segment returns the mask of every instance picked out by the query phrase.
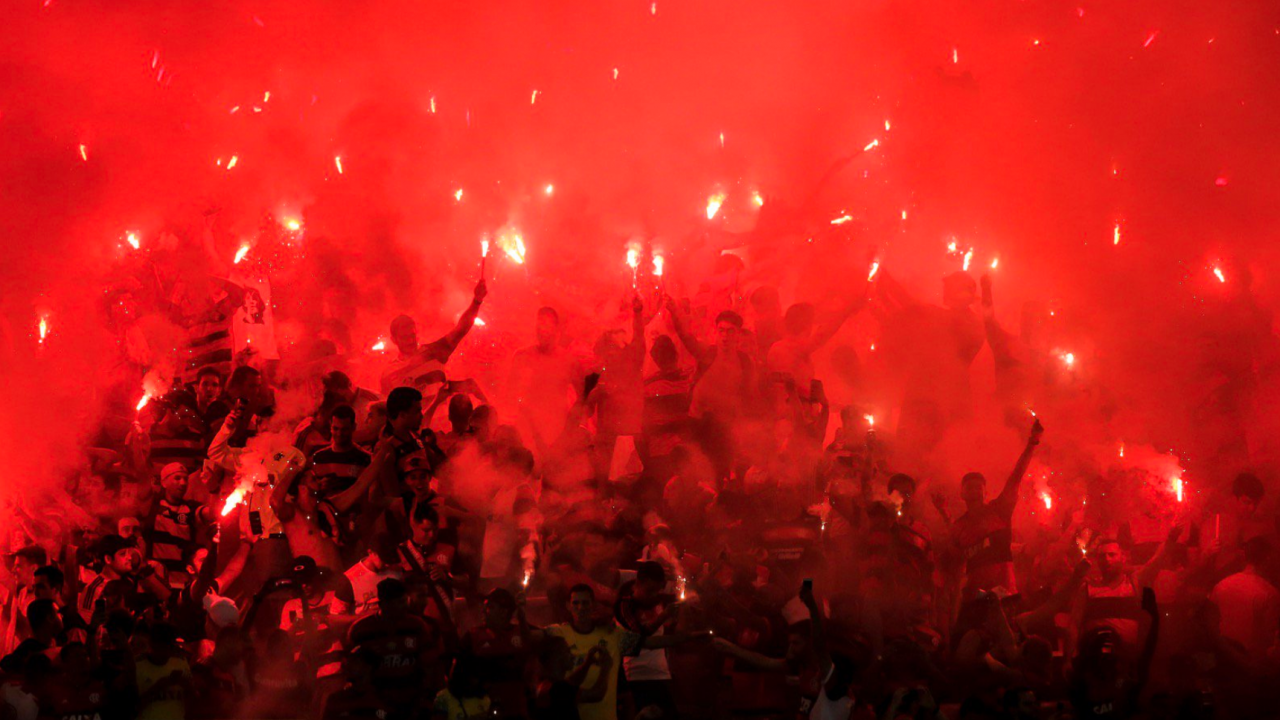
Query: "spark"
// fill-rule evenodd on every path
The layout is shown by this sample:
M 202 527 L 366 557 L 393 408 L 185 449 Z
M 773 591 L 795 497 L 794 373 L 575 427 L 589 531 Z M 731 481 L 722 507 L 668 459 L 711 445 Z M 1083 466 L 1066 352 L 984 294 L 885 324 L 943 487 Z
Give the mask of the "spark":
M 126 233 L 126 240 L 131 247 L 136 250 L 140 249 L 140 240 L 137 233 L 131 231 Z
M 245 495 L 245 490 L 241 487 L 237 487 L 227 497 L 220 514 L 222 517 L 226 517 L 234 508 L 242 503 Z
M 716 215 L 719 211 L 726 197 L 724 193 L 715 193 L 708 199 L 706 207 L 706 216 L 708 220 L 714 219 Z
M 436 104 L 436 100 L 435 96 L 430 96 L 429 102 L 430 112 L 434 115 L 437 111 Z
M 87 148 L 85 144 L 79 144 L 79 153 L 83 161 L 86 162 L 88 161 L 87 152 Z
M 482 327 L 486 326 L 486 324 L 483 319 L 477 317 L 473 323 L 477 326 Z
M 283 223 L 286 228 L 292 232 L 296 232 L 300 230 L 303 224 L 296 218 L 288 218 Z
M 40 316 L 38 323 L 38 339 L 39 344 L 43 345 L 48 335 L 48 321 L 47 316 Z
M 863 417 L 867 421 L 869 428 L 874 429 L 875 425 L 875 419 L 874 415 L 868 414 Z
M 270 91 L 266 91 L 264 92 L 263 101 L 262 101 L 265 105 L 265 103 L 269 102 L 270 96 Z
M 651 260 L 653 269 L 652 274 L 656 277 L 663 277 L 665 266 L 665 258 L 661 255 L 654 255 Z
M 547 184 L 544 189 L 545 195 L 549 196 L 553 195 L 554 191 L 554 184 Z
M 845 214 L 830 221 L 830 224 L 835 225 L 841 225 L 849 222 L 853 219 L 851 215 Z
M 135 407 L 135 410 L 139 412 L 147 406 L 151 398 L 150 393 L 144 393 L 144 394 Z
M 874 138 L 871 142 L 864 146 L 863 152 L 868 152 L 873 149 L 879 146 L 879 140 Z
M 1218 265 L 1213 268 L 1213 273 L 1218 280 L 1222 283 L 1226 283 L 1226 279 L 1223 270 Z
M 464 191 L 462 188 L 458 188 L 453 194 L 456 202 L 460 202 L 462 199 Z
M 239 248 L 234 257 L 233 264 L 239 264 L 243 260 L 252 247 L 246 243 Z
M 884 121 L 884 127 L 886 132 L 890 131 L 891 127 L 891 125 L 890 121 L 887 117 Z
M 618 79 L 618 68 L 614 67 L 612 71 L 613 79 L 616 80 Z
M 507 232 L 499 235 L 497 242 L 509 259 L 518 264 L 525 264 L 526 247 L 522 237 L 518 232 Z
M 1052 510 L 1052 498 L 1050 494 L 1046 491 L 1041 493 L 1041 498 L 1045 506 L 1046 510 Z
M 236 165 L 238 161 L 238 155 L 233 155 L 228 162 L 226 169 L 229 170 L 233 169 Z
M 1114 226 L 1113 231 L 1113 245 L 1119 245 L 1121 240 L 1121 225 L 1118 221 Z
M 1144 49 L 1148 47 L 1153 43 L 1160 31 L 1156 30 L 1150 33 L 1146 39 L 1143 45 Z
M 970 266 L 973 255 L 973 251 L 970 247 L 965 253 L 963 259 L 963 270 L 968 271 Z
M 880 265 L 879 261 L 872 261 L 869 272 L 867 278 L 868 282 L 872 281 L 878 272 Z
M 386 344 L 385 340 L 380 338 L 372 345 L 370 349 L 375 352 L 383 352 L 386 348 Z
M 958 253 L 958 246 L 957 241 L 953 240 L 948 244 L 947 249 L 949 253 Z
M 335 156 L 334 159 L 335 165 L 340 175 L 344 173 L 343 167 L 342 160 L 340 156 Z
M 952 60 L 953 64 L 958 64 L 959 60 L 958 53 L 958 48 L 953 47 L 952 52 Z
M 994 270 L 998 268 L 999 262 L 999 258 L 993 258 L 990 264 L 990 269 Z
M 763 196 L 757 191 L 753 193 L 752 198 L 757 207 L 762 207 L 765 201 Z
M 1026 407 L 1026 408 L 1030 415 L 1034 418 L 1038 418 L 1038 417 L 1035 411 L 1029 406 Z
M 536 103 L 537 95 L 538 97 L 539 92 L 536 88 L 532 91 L 531 100 L 531 105 Z

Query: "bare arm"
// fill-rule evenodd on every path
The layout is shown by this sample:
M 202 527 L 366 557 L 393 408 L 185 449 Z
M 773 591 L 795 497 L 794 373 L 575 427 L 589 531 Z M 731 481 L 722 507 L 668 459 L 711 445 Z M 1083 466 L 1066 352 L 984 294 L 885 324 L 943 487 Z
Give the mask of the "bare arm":
M 367 494 L 374 481 L 381 475 L 382 471 L 380 466 L 387 463 L 390 455 L 389 443 L 380 443 L 370 464 L 363 469 L 357 480 L 352 486 L 330 498 L 330 502 L 338 512 L 347 512 L 363 497 Z
M 441 339 L 448 345 L 449 355 L 465 337 L 473 326 L 483 301 L 487 293 L 487 286 L 482 278 L 475 287 L 473 298 L 472 302 L 462 314 L 454 328 Z
M 671 296 L 663 295 L 664 301 L 670 313 L 674 329 L 681 342 L 685 347 L 695 358 L 701 366 L 707 353 L 707 348 L 690 333 L 685 319 Z
M 1043 428 L 1039 420 L 1035 419 L 1026 445 L 1005 485 L 996 501 L 998 503 L 1012 508 L 1016 504 L 1021 484 L 1037 445 L 1043 432 Z

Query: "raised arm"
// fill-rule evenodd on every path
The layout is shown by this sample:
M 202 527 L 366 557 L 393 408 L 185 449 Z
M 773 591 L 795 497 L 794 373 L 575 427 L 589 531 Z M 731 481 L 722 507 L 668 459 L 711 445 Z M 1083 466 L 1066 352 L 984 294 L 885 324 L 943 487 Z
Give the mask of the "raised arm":
M 662 300 L 669 311 L 674 329 L 681 342 L 697 361 L 699 365 L 703 364 L 708 350 L 689 330 L 687 322 L 677 306 L 673 298 L 664 294 Z
M 487 294 L 487 287 L 485 282 L 482 278 L 475 286 L 472 302 L 460 317 L 455 327 L 440 340 L 447 346 L 446 359 L 472 328 L 484 299 Z
M 1044 430 L 1037 417 L 1033 423 L 1026 445 L 1005 485 L 997 499 L 997 503 L 1011 508 L 1016 505 L 1022 481 L 1024 477 L 1036 447 L 1039 443 Z

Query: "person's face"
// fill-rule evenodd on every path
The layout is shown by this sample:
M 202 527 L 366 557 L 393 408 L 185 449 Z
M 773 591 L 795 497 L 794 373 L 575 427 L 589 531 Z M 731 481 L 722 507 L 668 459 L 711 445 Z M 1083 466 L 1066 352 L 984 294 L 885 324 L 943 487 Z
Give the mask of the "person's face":
M 735 324 L 725 321 L 720 321 L 716 326 L 718 341 L 720 346 L 725 349 L 736 347 L 740 338 L 741 330 Z
M 108 565 L 119 574 L 124 575 L 130 575 L 140 567 L 142 560 L 141 555 L 137 549 L 133 548 L 124 548 L 111 555 L 108 561 Z
M 401 429 L 416 433 L 420 429 L 423 419 L 423 409 L 420 401 L 415 401 L 398 416 L 395 422 Z
M 406 474 L 404 479 L 405 485 L 415 496 L 423 496 L 430 488 L 430 473 L 426 470 L 415 470 Z
M 162 481 L 162 487 L 167 497 L 171 500 L 179 500 L 184 497 L 187 491 L 189 483 L 189 477 L 187 472 L 183 471 L 173 473 Z
M 1024 691 L 1018 695 L 1017 711 L 1020 717 L 1027 718 L 1034 718 L 1038 716 L 1039 710 L 1037 699 L 1035 693 L 1031 691 Z
M 340 447 L 347 447 L 352 444 L 355 430 L 355 423 L 349 419 L 334 416 L 331 420 L 330 425 L 330 435 L 334 445 Z
M 569 609 L 572 617 L 575 624 L 582 625 L 590 624 L 594 619 L 594 609 L 595 603 L 594 598 L 591 594 L 584 592 L 576 592 L 571 595 L 569 605 Z
M 1238 515 L 1246 517 L 1254 516 L 1258 508 L 1258 503 L 1255 499 L 1245 495 L 1234 495 L 1234 502 Z
M 658 367 L 664 369 L 669 369 L 675 366 L 678 360 L 678 354 L 672 345 L 665 343 L 655 343 L 650 352 L 650 356 Z
M 198 379 L 196 386 L 196 390 L 198 401 L 202 404 L 207 404 L 217 399 L 221 391 L 221 386 L 218 378 L 212 375 L 205 375 Z
M 415 543 L 421 546 L 428 547 L 435 543 L 437 534 L 437 528 L 436 524 L 430 520 L 418 520 L 414 519 L 412 523 L 413 539 Z
M 1098 547 L 1093 556 L 1098 564 L 1099 570 L 1104 576 L 1113 576 L 1121 570 L 1125 563 L 1124 552 L 1117 543 L 1108 543 Z
M 798 633 L 792 633 L 788 635 L 788 645 L 785 656 L 788 661 L 795 661 L 804 657 L 808 650 L 808 641 L 804 636 Z
M 58 589 L 49 584 L 49 579 L 44 576 L 36 576 L 32 586 L 34 595 L 38 599 L 43 599 L 52 600 L 56 599 L 58 593 Z
M 204 548 L 198 548 L 193 554 L 190 564 L 191 570 L 191 574 L 197 574 L 203 565 L 208 555 L 208 550 Z
M 487 601 L 484 604 L 484 621 L 486 625 L 492 628 L 505 628 L 511 624 L 512 616 L 512 612 L 507 608 L 498 603 Z
M 961 489 L 961 497 L 964 502 L 968 504 L 974 505 L 983 503 L 985 498 L 985 480 L 976 478 L 962 480 Z
M 405 322 L 397 325 L 392 329 L 391 336 L 393 342 L 401 352 L 408 354 L 416 351 L 418 347 L 418 342 L 416 332 L 416 324 L 412 322 Z
M 551 348 L 555 343 L 558 337 L 559 328 L 557 319 L 547 314 L 539 314 L 536 321 L 535 331 L 537 343 L 539 346 L 545 349 Z
M 634 587 L 634 594 L 637 599 L 647 599 L 657 596 L 662 590 L 665 584 L 647 579 L 642 580 L 637 580 Z
M 31 585 L 35 582 L 34 573 L 38 568 L 35 563 L 25 558 L 19 557 L 15 559 L 14 568 L 14 572 L 20 583 L 27 585 Z
M 140 531 L 141 527 L 140 521 L 135 518 L 129 517 L 125 517 L 118 520 L 118 535 L 123 538 L 130 539 L 137 537 Z

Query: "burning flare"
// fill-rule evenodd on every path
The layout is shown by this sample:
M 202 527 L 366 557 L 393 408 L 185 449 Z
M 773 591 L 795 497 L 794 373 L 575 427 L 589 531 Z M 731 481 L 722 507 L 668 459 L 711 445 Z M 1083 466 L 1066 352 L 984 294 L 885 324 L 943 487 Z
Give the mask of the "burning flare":
M 48 323 L 47 316 L 40 316 L 38 323 L 38 338 L 39 344 L 43 345 L 48 335 Z
M 1046 510 L 1052 510 L 1052 497 L 1047 491 L 1043 491 L 1040 496 L 1045 506 Z
M 144 394 L 135 407 L 135 411 L 139 412 L 145 408 L 148 404 L 151 398 L 150 393 L 144 393 Z
M 973 255 L 973 251 L 970 247 L 965 253 L 963 259 L 963 270 L 968 271 L 970 267 Z
M 246 493 L 244 487 L 237 487 L 228 495 L 220 512 L 220 516 L 225 517 L 243 502 Z
M 877 261 L 873 261 L 870 268 L 867 278 L 868 282 L 872 281 L 875 277 L 880 267 L 880 263 Z
M 228 162 L 226 169 L 228 170 L 233 169 L 236 165 L 238 161 L 238 155 L 233 155 Z
M 379 338 L 370 348 L 372 351 L 379 352 L 385 351 L 386 347 L 386 343 L 384 339 Z
M 867 152 L 879 146 L 879 139 L 873 139 L 871 142 L 864 146 L 863 151 Z
M 721 193 L 715 193 L 708 199 L 706 207 L 706 216 L 708 220 L 714 219 L 726 198 L 725 194 Z
M 340 156 L 335 156 L 334 159 L 335 165 L 339 174 L 343 174 L 344 172 L 343 168 L 342 159 Z
M 1182 503 L 1184 500 L 1184 480 L 1179 476 L 1172 477 L 1172 488 L 1178 503 Z
M 852 216 L 846 214 L 841 216 L 830 221 L 830 224 L 835 225 L 840 225 L 852 221 Z
M 1221 283 L 1225 283 L 1226 279 L 1223 271 L 1220 266 L 1214 266 L 1212 270 L 1215 276 Z
M 464 191 L 461 187 L 455 191 L 453 195 L 455 199 L 455 201 L 460 202 L 463 196 Z
M 85 144 L 79 144 L 79 153 L 83 161 L 86 162 L 88 161 L 87 152 L 87 148 Z
M 136 232 L 127 232 L 126 236 L 126 240 L 131 247 L 136 250 L 140 249 L 140 240 Z
M 653 270 L 652 274 L 656 277 L 662 277 L 664 273 L 665 261 L 663 256 L 655 254 L 652 258 L 652 264 Z
M 1113 245 L 1119 245 L 1121 238 L 1121 226 L 1119 222 L 1114 225 L 1113 232 Z
M 518 232 L 507 232 L 499 235 L 497 242 L 500 249 L 514 262 L 518 264 L 524 264 L 526 255 L 526 247 L 522 237 Z
M 238 264 L 246 257 L 252 247 L 247 243 L 241 245 L 241 246 L 236 253 L 232 264 Z

